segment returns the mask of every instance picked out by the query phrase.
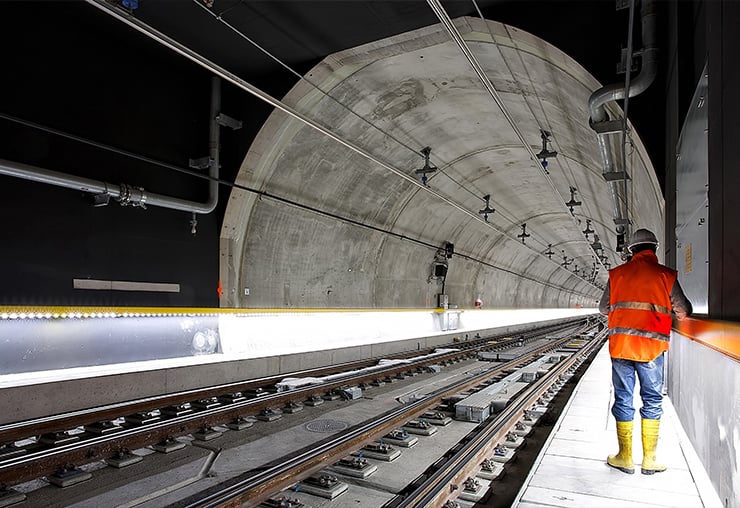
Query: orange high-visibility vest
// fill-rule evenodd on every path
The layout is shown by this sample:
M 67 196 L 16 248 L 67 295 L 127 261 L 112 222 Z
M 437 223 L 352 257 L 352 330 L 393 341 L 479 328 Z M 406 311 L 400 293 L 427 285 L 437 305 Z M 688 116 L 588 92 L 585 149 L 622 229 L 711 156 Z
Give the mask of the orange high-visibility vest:
M 672 323 L 672 307 L 670 295 L 677 276 L 677 272 L 658 263 L 657 256 L 650 249 L 638 253 L 628 262 L 609 271 L 610 307 L 608 316 L 609 336 L 609 348 L 611 357 L 640 361 L 652 361 L 669 348 L 670 335 Z

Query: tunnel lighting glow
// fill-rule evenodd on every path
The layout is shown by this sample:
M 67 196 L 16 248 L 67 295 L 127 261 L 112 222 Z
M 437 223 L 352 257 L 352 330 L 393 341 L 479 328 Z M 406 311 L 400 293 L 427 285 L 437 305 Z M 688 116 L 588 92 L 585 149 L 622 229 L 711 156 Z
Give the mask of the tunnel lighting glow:
M 267 310 L 239 312 L 168 312 L 124 310 L 112 311 L 73 309 L 16 309 L 3 308 L 0 313 L 10 334 L 22 347 L 17 348 L 20 354 L 0 357 L 0 386 L 33 382 L 48 382 L 47 375 L 56 380 L 220 362 L 315 352 L 328 356 L 335 362 L 342 362 L 350 348 L 379 346 L 377 351 L 382 352 L 386 343 L 409 340 L 409 348 L 473 338 L 476 334 L 499 333 L 506 327 L 593 314 L 597 309 L 478 309 L 442 311 L 438 309 L 350 310 Z M 86 351 L 89 344 L 102 345 L 106 353 L 81 363 L 76 351 Z M 45 344 L 64 345 L 70 353 L 65 355 L 48 354 L 56 348 L 44 348 Z M 121 336 L 137 341 L 138 346 L 121 349 Z M 157 318 L 146 322 L 140 320 L 149 317 Z M 24 353 L 31 350 L 35 353 L 28 357 Z
M 115 318 L 158 318 L 173 317 L 177 318 L 216 317 L 227 315 L 241 318 L 259 316 L 296 316 L 315 313 L 322 314 L 336 312 L 346 314 L 347 310 L 337 311 L 320 309 L 316 310 L 299 310 L 295 312 L 286 312 L 281 309 L 258 310 L 243 312 L 230 312 L 228 308 L 226 311 L 214 312 L 190 312 L 186 313 L 174 312 L 138 312 L 132 311 L 112 312 L 74 310 L 66 311 L 10 311 L 4 310 L 0 312 L 0 320 L 53 319 L 92 319 Z M 358 310 L 353 312 L 378 312 L 374 310 Z
M 314 316 L 308 320 L 317 323 L 328 330 L 352 325 L 359 315 L 369 315 L 376 324 L 373 328 L 392 329 L 399 330 L 393 324 L 399 314 L 414 314 L 427 316 L 434 315 L 439 316 L 447 314 L 463 315 L 463 310 L 451 310 L 446 313 L 428 310 L 421 311 L 417 310 L 408 311 L 390 310 L 333 310 L 329 309 L 285 311 L 281 310 L 259 310 L 243 312 L 190 312 L 186 313 L 170 312 L 147 312 L 125 311 L 121 312 L 107 311 L 86 311 L 73 309 L 69 311 L 13 311 L 3 310 L 0 314 L 0 320 L 57 319 L 78 319 L 147 318 L 162 318 L 171 317 L 183 319 L 180 326 L 186 328 L 192 325 L 192 318 L 203 317 L 269 319 L 279 318 L 282 324 L 290 329 L 292 333 L 301 333 L 301 327 L 308 316 Z M 568 311 L 568 309 L 511 309 L 494 311 L 503 318 L 512 315 L 524 316 L 532 321 L 557 318 L 562 311 Z M 479 321 L 474 318 L 484 316 L 478 308 L 476 314 L 469 311 L 464 320 Z
M 231 315 L 221 315 L 219 328 L 223 354 L 241 358 L 250 358 L 335 349 L 444 335 L 471 335 L 483 330 L 528 323 L 532 323 L 595 313 L 597 309 L 501 309 L 503 310 L 433 311 L 318 312 L 310 312 L 271 314 L 254 314 L 244 319 Z

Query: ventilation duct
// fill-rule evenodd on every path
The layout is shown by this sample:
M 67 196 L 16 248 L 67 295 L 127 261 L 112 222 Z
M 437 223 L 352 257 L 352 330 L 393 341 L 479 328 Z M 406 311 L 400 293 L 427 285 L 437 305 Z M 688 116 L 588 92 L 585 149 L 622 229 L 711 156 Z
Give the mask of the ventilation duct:
M 626 166 L 621 172 L 616 168 L 608 136 L 622 131 L 622 119 L 611 120 L 605 108 L 606 103 L 625 98 L 625 87 L 623 83 L 615 83 L 603 87 L 595 91 L 589 98 L 590 125 L 597 134 L 599 149 L 603 165 L 603 175 L 609 187 L 612 204 L 612 212 L 617 234 L 622 235 L 627 233 L 628 220 L 627 216 L 628 210 L 623 210 L 622 199 L 626 190 Z M 642 0 L 641 15 L 641 24 L 643 48 L 640 53 L 642 60 L 642 67 L 640 72 L 630 84 L 628 97 L 636 96 L 646 90 L 654 80 L 657 72 L 658 52 L 656 30 L 657 15 L 654 0 Z

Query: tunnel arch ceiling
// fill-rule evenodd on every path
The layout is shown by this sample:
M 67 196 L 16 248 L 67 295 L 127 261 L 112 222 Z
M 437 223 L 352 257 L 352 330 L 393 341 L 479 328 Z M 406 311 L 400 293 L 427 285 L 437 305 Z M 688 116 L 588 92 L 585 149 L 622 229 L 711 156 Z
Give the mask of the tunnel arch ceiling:
M 449 241 L 456 252 L 449 260 L 444 289 L 451 304 L 469 308 L 480 297 L 487 308 L 594 306 L 608 275 L 601 265 L 593 283 L 588 279 L 596 259 L 591 243 L 595 237 L 582 234 L 589 218 L 612 267 L 619 263 L 608 187 L 602 176 L 596 137 L 588 125 L 588 97 L 601 85 L 570 57 L 537 37 L 507 25 L 466 17 L 454 21 L 534 152 L 541 151 L 540 128 L 552 132 L 550 149 L 558 152 L 546 171 L 533 160 L 458 48 L 439 24 L 426 27 L 328 56 L 285 96 L 282 102 L 414 180 L 406 179 L 279 110 L 273 112 L 251 145 L 235 183 L 267 193 L 263 196 L 236 188 L 232 190 L 221 235 L 221 277 L 224 288 L 223 306 L 259 308 L 405 308 L 434 307 L 443 285 L 430 277 L 437 250 Z M 637 227 L 649 227 L 662 237 L 664 202 L 650 161 L 640 139 L 633 133 L 627 156 L 631 180 L 628 193 L 629 216 Z M 431 146 L 431 162 L 439 170 L 429 175 L 428 188 L 420 185 L 414 171 L 424 165 L 421 148 Z M 486 223 L 480 214 L 487 193 L 495 210 Z M 580 201 L 572 216 L 566 205 L 573 186 Z M 612 103 L 609 115 L 621 118 L 621 111 Z M 526 222 L 525 245 L 518 238 Z M 622 153 L 614 140 L 613 153 Z M 573 263 L 563 268 L 564 256 Z M 545 256 L 550 244 L 553 257 Z

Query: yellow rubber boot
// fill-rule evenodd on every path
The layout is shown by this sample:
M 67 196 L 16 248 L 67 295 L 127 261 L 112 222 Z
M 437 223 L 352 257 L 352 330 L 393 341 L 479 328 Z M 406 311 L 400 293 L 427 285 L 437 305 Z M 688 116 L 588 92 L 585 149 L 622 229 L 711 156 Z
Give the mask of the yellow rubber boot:
M 632 456 L 633 421 L 625 421 L 623 422 L 617 421 L 617 434 L 619 447 L 619 451 L 617 455 L 610 455 L 607 460 L 608 465 L 628 474 L 634 474 L 634 466 Z
M 666 470 L 666 466 L 662 465 L 656 463 L 656 452 L 658 441 L 660 420 L 650 419 L 642 419 L 642 423 L 641 428 L 642 432 L 643 458 L 641 472 L 646 475 L 651 475 L 657 472 L 662 472 Z

